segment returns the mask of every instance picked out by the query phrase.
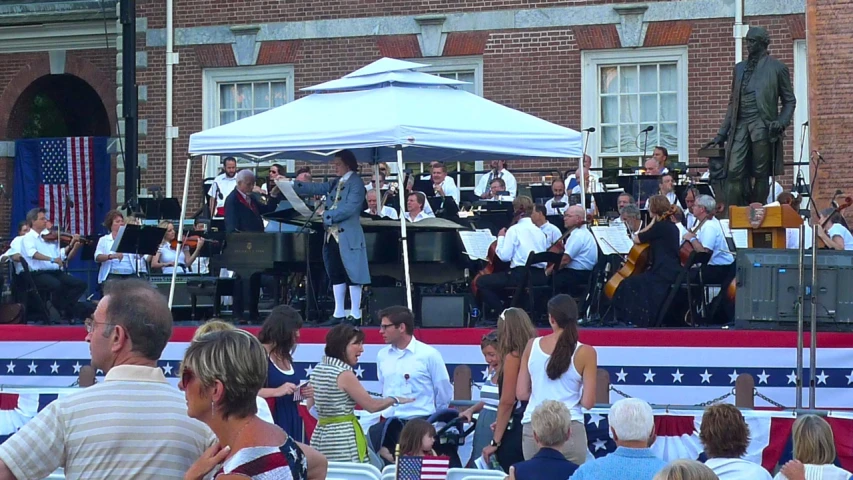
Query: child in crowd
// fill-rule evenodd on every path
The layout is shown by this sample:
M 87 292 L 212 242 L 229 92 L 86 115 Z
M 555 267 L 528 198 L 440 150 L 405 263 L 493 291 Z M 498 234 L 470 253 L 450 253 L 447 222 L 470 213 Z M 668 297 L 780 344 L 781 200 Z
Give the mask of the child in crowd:
M 435 441 L 436 431 L 433 425 L 422 419 L 411 419 L 404 427 L 400 435 L 399 450 L 401 456 L 436 456 L 433 446 Z

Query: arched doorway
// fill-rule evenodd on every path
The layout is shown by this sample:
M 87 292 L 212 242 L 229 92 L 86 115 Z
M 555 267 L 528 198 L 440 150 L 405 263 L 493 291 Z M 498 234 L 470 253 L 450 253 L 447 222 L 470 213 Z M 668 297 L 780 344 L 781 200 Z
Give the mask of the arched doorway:
M 42 76 L 31 83 L 19 96 L 12 110 L 8 126 L 7 138 L 15 139 L 78 136 L 111 136 L 110 119 L 103 102 L 96 91 L 85 81 L 71 74 Z

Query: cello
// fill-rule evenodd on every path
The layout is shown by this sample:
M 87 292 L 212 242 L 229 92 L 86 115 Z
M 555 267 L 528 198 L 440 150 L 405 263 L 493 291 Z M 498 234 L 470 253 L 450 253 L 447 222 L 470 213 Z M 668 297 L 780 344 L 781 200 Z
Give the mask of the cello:
M 470 285 L 471 291 L 475 299 L 478 297 L 478 293 L 477 280 L 482 276 L 508 271 L 511 263 L 502 261 L 497 254 L 497 239 L 492 242 L 488 250 L 486 264 L 473 278 Z M 520 210 L 515 212 L 513 219 L 510 223 L 510 227 L 516 224 L 523 215 L 523 211 Z
M 623 265 L 607 282 L 604 288 L 604 292 L 608 299 L 612 300 L 618 288 L 624 279 L 645 272 L 649 266 L 651 244 L 645 243 L 641 244 L 634 244 L 629 253 Z M 639 233 L 647 231 L 658 221 L 664 221 L 674 214 L 676 209 L 672 208 L 659 219 L 655 218 L 646 226 Z

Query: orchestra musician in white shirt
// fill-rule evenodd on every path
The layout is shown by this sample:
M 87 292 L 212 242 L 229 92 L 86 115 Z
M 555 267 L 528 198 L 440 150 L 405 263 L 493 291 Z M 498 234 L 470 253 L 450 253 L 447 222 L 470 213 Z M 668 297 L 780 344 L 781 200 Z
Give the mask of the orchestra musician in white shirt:
M 366 213 L 384 218 L 395 220 L 399 219 L 397 212 L 392 207 L 384 205 L 379 209 L 379 202 L 377 199 L 377 194 L 376 190 L 371 190 L 366 192 L 366 199 L 368 207 L 365 211 Z
M 659 189 L 658 194 L 666 196 L 671 205 L 677 205 L 677 197 L 674 191 L 674 179 L 672 174 L 664 173 L 659 177 L 658 182 Z M 649 204 L 648 198 L 645 203 L 644 209 L 648 210 Z
M 495 322 L 499 314 L 505 307 L 503 290 L 508 287 L 514 287 L 523 281 L 526 262 L 530 253 L 542 253 L 548 248 L 546 237 L 539 228 L 533 223 L 531 216 L 534 210 L 533 200 L 526 196 L 520 196 L 513 201 L 514 210 L 520 217 L 516 224 L 510 227 L 501 229 L 498 235 L 496 252 L 499 259 L 510 264 L 510 270 L 479 277 L 475 280 L 478 293 L 483 302 L 485 308 L 483 324 Z M 531 281 L 533 285 L 541 285 L 546 283 L 546 277 L 544 272 L 545 264 L 541 264 L 531 267 Z
M 97 244 L 94 258 L 96 262 L 100 264 L 98 279 L 99 285 L 103 285 L 104 281 L 120 278 L 128 278 L 145 271 L 141 265 L 146 262 L 143 255 L 128 253 L 115 252 L 113 248 L 119 232 L 126 223 L 123 214 L 117 210 L 111 210 L 106 215 L 104 225 L 111 231 L 100 238 Z
M 15 274 L 20 274 L 23 270 L 23 266 L 21 262 L 25 261 L 22 255 L 22 244 L 24 236 L 29 232 L 30 228 L 26 221 L 21 221 L 18 225 L 18 235 L 10 242 L 9 249 L 0 256 L 0 262 L 5 262 L 10 260 L 13 262 Z
M 547 215 L 562 215 L 568 205 L 569 199 L 566 190 L 565 182 L 561 179 L 557 178 L 552 181 L 551 188 L 553 197 L 546 202 L 545 205 Z M 560 203 L 564 204 L 562 207 L 554 208 L 553 203 Z
M 553 245 L 558 242 L 562 234 L 562 233 L 558 227 L 548 221 L 546 214 L 546 207 L 543 205 L 535 205 L 533 213 L 531 215 L 531 219 L 533 222 L 545 235 L 549 246 Z
M 481 198 L 487 200 L 492 198 L 492 190 L 490 187 L 494 179 L 498 178 L 504 181 L 504 189 L 510 193 L 510 199 L 517 197 L 517 181 L 513 174 L 508 171 L 505 167 L 506 162 L 502 160 L 491 160 L 490 165 L 491 171 L 487 174 L 481 176 L 475 188 L 475 194 Z
M 451 197 L 456 202 L 457 206 L 460 204 L 460 191 L 452 177 L 448 176 L 446 165 L 440 162 L 433 162 L 431 166 L 431 179 L 433 183 L 433 187 L 435 194 L 441 197 Z
M 426 203 L 426 197 L 424 193 L 419 191 L 411 191 L 407 197 L 407 210 L 404 214 L 404 218 L 408 221 L 415 223 L 428 218 L 435 218 L 434 214 L 424 211 L 424 207 Z
M 580 293 L 588 283 L 591 273 L 598 261 L 598 246 L 592 234 L 586 225 L 586 215 L 583 208 L 578 205 L 573 205 L 564 213 L 564 225 L 570 235 L 565 239 L 563 256 L 556 275 L 555 284 L 558 292 L 566 292 L 570 294 Z
M 508 189 L 505 182 L 502 178 L 494 178 L 489 185 L 488 197 L 480 197 L 487 201 L 513 201 L 515 197 Z
M 233 157 L 225 157 L 222 162 L 223 172 L 216 176 L 208 192 L 208 197 L 210 197 L 210 210 L 211 218 L 224 218 L 225 199 L 229 196 L 236 186 L 237 160 Z

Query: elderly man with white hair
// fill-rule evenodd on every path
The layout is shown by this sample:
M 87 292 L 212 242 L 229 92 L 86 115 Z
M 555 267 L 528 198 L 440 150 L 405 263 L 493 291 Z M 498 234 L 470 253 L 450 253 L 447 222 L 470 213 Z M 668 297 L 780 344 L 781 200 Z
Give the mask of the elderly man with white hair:
M 581 465 L 570 479 L 575 480 L 652 480 L 657 473 L 666 466 L 666 462 L 655 456 L 649 448 L 655 440 L 653 412 L 649 404 L 641 399 L 630 398 L 621 400 L 613 404 L 608 418 L 611 436 L 617 445 L 617 449 L 609 455 Z
M 227 233 L 238 232 L 264 232 L 264 223 L 260 215 L 274 211 L 277 204 L 277 199 L 270 197 L 268 202 L 260 203 L 252 196 L 252 192 L 261 192 L 260 188 L 256 186 L 254 173 L 250 170 L 245 169 L 240 171 L 235 175 L 236 185 L 234 189 L 225 200 L 225 228 Z
M 536 407 L 532 415 L 531 422 L 533 430 L 533 435 L 539 450 L 530 460 L 518 463 L 510 468 L 509 480 L 564 480 L 579 467 L 565 458 L 561 452 L 563 446 L 569 438 L 571 429 L 571 413 L 565 404 L 554 400 L 546 400 Z

